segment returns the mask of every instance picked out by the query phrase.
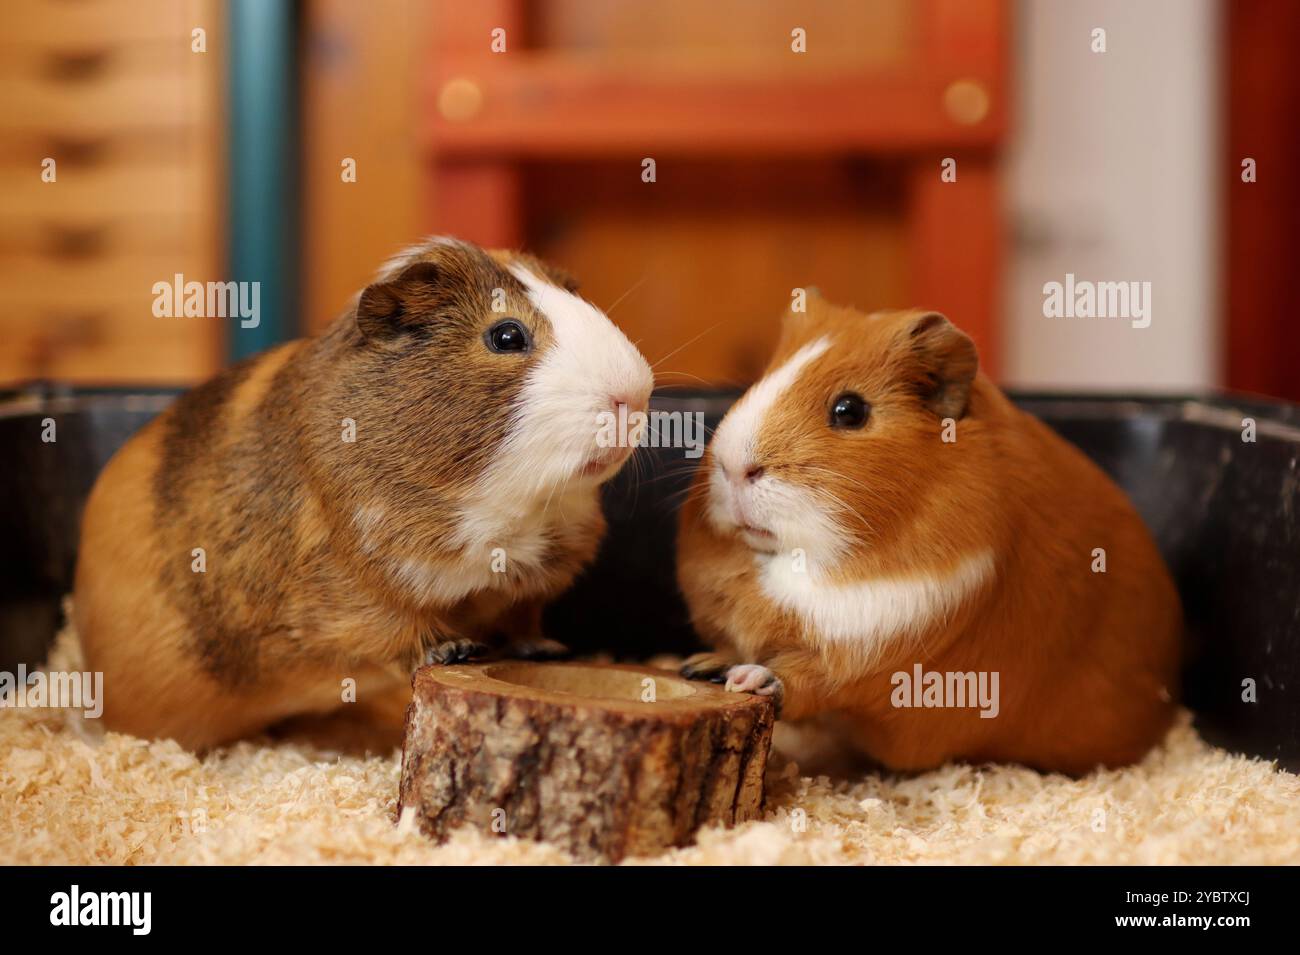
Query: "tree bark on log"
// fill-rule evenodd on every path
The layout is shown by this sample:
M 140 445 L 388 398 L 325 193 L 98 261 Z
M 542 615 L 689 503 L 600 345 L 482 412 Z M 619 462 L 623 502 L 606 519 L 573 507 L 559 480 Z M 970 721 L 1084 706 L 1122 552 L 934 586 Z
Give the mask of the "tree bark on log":
M 488 664 L 421 668 L 414 676 L 412 702 L 407 714 L 398 812 L 414 811 L 421 830 L 440 841 L 461 825 L 477 826 L 487 834 L 546 840 L 587 861 L 613 861 L 689 844 L 700 826 L 729 825 L 760 817 L 764 798 L 764 776 L 774 720 L 771 700 L 685 680 L 667 671 L 620 665 L 504 662 Z

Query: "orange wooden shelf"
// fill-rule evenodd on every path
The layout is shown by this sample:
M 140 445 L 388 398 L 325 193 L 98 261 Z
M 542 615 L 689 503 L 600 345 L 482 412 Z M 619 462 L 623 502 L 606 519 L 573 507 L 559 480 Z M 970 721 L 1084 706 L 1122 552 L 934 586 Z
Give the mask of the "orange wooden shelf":
M 950 75 L 927 71 L 767 70 L 679 68 L 658 58 L 576 57 L 570 53 L 535 52 L 495 60 L 478 55 L 446 57 L 429 72 L 429 108 L 422 112 L 425 145 L 439 156 L 525 156 L 566 157 L 630 153 L 717 155 L 749 150 L 788 155 L 854 151 L 878 153 L 992 148 L 1002 139 L 1005 124 L 999 76 L 967 72 Z M 987 96 L 987 113 L 973 123 L 955 119 L 944 99 L 951 84 L 965 81 Z M 444 111 L 442 97 L 452 98 Z

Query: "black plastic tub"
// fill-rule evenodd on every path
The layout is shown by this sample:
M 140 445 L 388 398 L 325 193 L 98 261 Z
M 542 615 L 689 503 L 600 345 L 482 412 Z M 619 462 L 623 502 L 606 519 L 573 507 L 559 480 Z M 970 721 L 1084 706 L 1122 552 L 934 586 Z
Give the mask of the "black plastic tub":
M 1300 407 L 1230 396 L 1111 397 L 1020 394 L 1014 399 L 1086 452 L 1126 490 L 1152 530 L 1178 582 L 1191 632 L 1183 695 L 1206 739 L 1237 751 L 1276 760 L 1288 769 L 1300 770 Z M 168 391 L 67 390 L 38 387 L 0 394 L 0 495 L 0 671 L 40 663 L 61 623 L 61 598 L 70 590 L 81 507 L 96 475 L 117 447 L 172 400 Z M 548 630 L 581 652 L 605 650 L 621 658 L 643 658 L 660 652 L 686 652 L 697 646 L 673 577 L 675 511 L 695 465 L 678 449 L 642 449 L 640 468 L 627 468 L 605 493 L 610 532 L 596 563 L 575 588 L 548 611 Z M 667 391 L 655 396 L 657 410 L 701 412 L 711 432 L 736 393 Z M 1254 421 L 1254 442 L 1243 441 L 1244 418 Z M 57 441 L 42 440 L 53 420 Z

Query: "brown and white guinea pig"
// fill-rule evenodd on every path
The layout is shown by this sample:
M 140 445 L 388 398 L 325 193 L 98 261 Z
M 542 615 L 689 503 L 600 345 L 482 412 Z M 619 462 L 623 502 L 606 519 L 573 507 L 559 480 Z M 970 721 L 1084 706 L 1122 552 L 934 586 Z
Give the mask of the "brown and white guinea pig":
M 404 709 L 414 665 L 459 661 L 489 648 L 528 656 L 564 650 L 541 634 L 540 611 L 592 559 L 604 530 L 598 487 L 620 469 L 630 449 L 598 446 L 598 420 L 607 412 L 645 410 L 653 373 L 644 358 L 602 312 L 575 294 L 571 281 L 533 258 L 435 237 L 388 262 L 351 308 L 316 338 L 293 341 L 232 367 L 179 399 L 116 453 L 94 487 L 84 513 L 73 611 L 89 668 L 103 673 L 106 727 L 202 748 L 251 733 L 286 717 L 339 707 L 350 685 L 361 702 L 387 696 Z
M 1006 761 L 1075 774 L 1137 760 L 1163 735 L 1173 715 L 1182 626 L 1181 605 L 1168 571 L 1140 518 L 1119 488 L 1074 447 L 1014 405 L 978 369 L 972 340 L 937 313 L 914 311 L 865 315 L 812 297 L 805 313 L 788 315 L 771 366 L 721 421 L 681 513 L 678 575 L 696 630 L 715 651 L 688 659 L 683 674 L 776 697 L 787 720 L 823 716 L 854 748 L 890 769 L 919 770 L 952 761 Z

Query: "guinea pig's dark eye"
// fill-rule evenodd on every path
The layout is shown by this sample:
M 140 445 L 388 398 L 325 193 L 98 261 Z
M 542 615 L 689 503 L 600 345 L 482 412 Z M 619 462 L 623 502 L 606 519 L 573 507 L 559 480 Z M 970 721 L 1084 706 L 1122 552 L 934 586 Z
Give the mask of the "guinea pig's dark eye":
M 870 411 L 870 407 L 865 400 L 855 393 L 844 393 L 836 398 L 831 407 L 829 418 L 830 425 L 835 428 L 854 429 L 862 427 L 865 423 Z
M 491 327 L 488 331 L 486 338 L 489 348 L 495 352 L 519 352 L 526 351 L 529 346 L 529 339 L 526 331 L 520 323 L 514 320 L 504 320 Z

